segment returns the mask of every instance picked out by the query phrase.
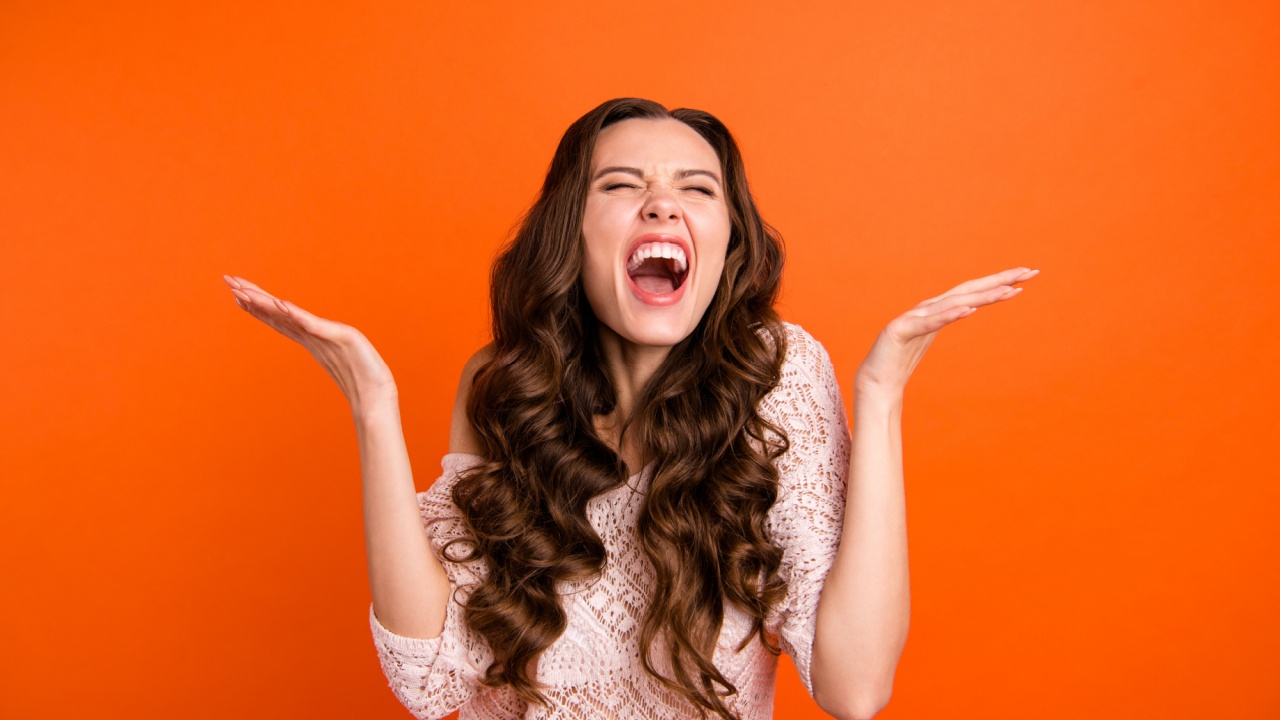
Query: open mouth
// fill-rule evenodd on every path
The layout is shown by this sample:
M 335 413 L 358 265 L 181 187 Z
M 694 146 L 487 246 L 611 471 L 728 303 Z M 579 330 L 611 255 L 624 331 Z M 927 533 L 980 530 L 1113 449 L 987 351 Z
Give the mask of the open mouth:
M 688 275 L 688 262 L 684 249 L 678 244 L 667 242 L 647 242 L 638 246 L 627 261 L 626 271 L 634 285 L 646 293 L 657 295 L 667 295 L 673 293 L 683 285 Z

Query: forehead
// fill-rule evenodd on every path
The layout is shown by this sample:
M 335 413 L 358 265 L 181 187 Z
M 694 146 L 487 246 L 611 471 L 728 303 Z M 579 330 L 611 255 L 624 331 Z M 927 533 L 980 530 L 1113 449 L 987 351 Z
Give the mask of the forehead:
M 720 165 L 719 158 L 711 145 L 689 126 L 675 119 L 629 119 L 611 125 L 600 132 L 593 153 L 591 166 L 593 171 L 601 166 L 620 165 L 649 169 L 668 168 L 682 168 L 718 170 Z

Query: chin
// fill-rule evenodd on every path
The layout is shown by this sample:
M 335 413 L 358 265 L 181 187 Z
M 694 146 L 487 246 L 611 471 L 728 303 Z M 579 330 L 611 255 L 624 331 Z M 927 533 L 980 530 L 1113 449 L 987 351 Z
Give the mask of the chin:
M 586 287 L 587 295 L 603 331 L 628 345 L 652 348 L 671 348 L 688 338 L 695 330 L 707 310 L 711 300 L 697 291 L 697 283 L 686 283 L 663 304 L 657 304 L 644 294 L 636 292 L 635 285 L 622 278 L 609 289 Z
M 633 330 L 625 334 L 619 333 L 623 338 L 636 345 L 648 347 L 658 347 L 671 348 L 683 341 L 691 334 L 694 328 L 693 326 L 665 326 L 661 324 L 656 324 Z
M 654 307 L 646 304 L 633 295 L 630 299 L 630 306 L 623 315 L 623 322 L 630 331 L 635 343 L 642 345 L 671 347 L 685 340 L 695 331 L 709 309 L 712 298 L 702 287 L 702 293 L 696 283 L 689 283 L 688 291 L 678 303 L 665 307 Z

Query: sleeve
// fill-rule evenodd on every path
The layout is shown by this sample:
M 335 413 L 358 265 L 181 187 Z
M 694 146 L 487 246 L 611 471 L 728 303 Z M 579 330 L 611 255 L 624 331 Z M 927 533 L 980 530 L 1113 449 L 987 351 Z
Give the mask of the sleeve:
M 810 667 L 818 602 L 841 539 L 851 447 L 851 437 L 840 390 L 830 358 L 821 344 L 797 326 L 788 325 L 788 346 L 779 385 L 766 399 L 766 415 L 787 434 L 790 449 L 776 461 L 780 476 L 778 496 L 767 517 L 772 539 L 783 551 L 780 573 L 789 588 L 769 627 L 778 635 L 782 649 L 792 658 L 804 686 L 812 698 Z
M 430 639 L 412 638 L 395 634 L 381 624 L 370 605 L 369 620 L 381 667 L 395 696 L 416 718 L 443 718 L 472 699 L 481 688 L 480 681 L 493 658 L 486 642 L 465 625 L 463 603 L 472 586 L 485 578 L 486 571 L 479 559 L 462 564 L 446 560 L 441 547 L 451 539 L 466 536 L 460 509 L 452 501 L 451 492 L 459 473 L 481 461 L 477 456 L 455 453 L 446 455 L 442 462 L 444 473 L 428 491 L 417 494 L 421 514 L 432 550 L 445 568 L 451 588 L 442 635 Z M 470 548 L 470 543 L 456 543 L 448 552 L 453 557 L 464 555 Z

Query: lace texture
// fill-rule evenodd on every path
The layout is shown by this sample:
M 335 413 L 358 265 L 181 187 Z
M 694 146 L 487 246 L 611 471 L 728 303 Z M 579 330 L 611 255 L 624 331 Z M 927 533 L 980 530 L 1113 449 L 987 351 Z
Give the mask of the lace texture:
M 395 696 L 417 719 L 441 718 L 460 708 L 459 720 L 600 720 L 654 720 L 698 717 L 695 707 L 648 675 L 642 667 L 638 633 L 655 575 L 640 546 L 635 524 L 649 480 L 648 467 L 618 488 L 590 500 L 587 515 L 607 548 L 607 560 L 600 576 L 588 582 L 564 583 L 560 589 L 568 622 L 566 630 L 540 657 L 537 675 L 552 706 L 528 705 L 507 687 L 496 690 L 478 685 L 493 656 L 485 642 L 465 626 L 463 607 L 470 588 L 488 573 L 480 560 L 460 564 L 443 558 L 441 547 L 451 539 L 465 536 L 460 512 L 449 495 L 459 473 L 480 461 L 477 456 L 454 453 L 443 456 L 441 477 L 417 499 L 431 547 L 444 566 L 454 592 L 447 606 L 443 633 L 434 639 L 401 637 L 381 625 L 370 604 L 369 621 L 382 670 Z M 850 434 L 839 387 L 828 354 L 821 344 L 796 324 L 784 323 L 789 343 L 779 384 L 761 403 L 760 413 L 786 431 L 791 448 L 776 461 L 780 476 L 778 498 L 768 514 L 769 539 L 784 551 L 780 572 L 789 585 L 784 601 L 767 617 L 766 627 L 793 661 L 807 691 L 812 695 L 810 664 L 818 600 L 841 537 L 850 449 Z M 713 662 L 738 690 L 726 703 L 743 720 L 772 718 L 777 661 L 756 638 L 739 653 L 735 649 L 751 628 L 746 614 L 728 602 Z M 661 647 L 649 654 L 660 671 L 670 676 Z M 453 557 L 466 553 L 467 543 L 459 543 L 449 550 Z

